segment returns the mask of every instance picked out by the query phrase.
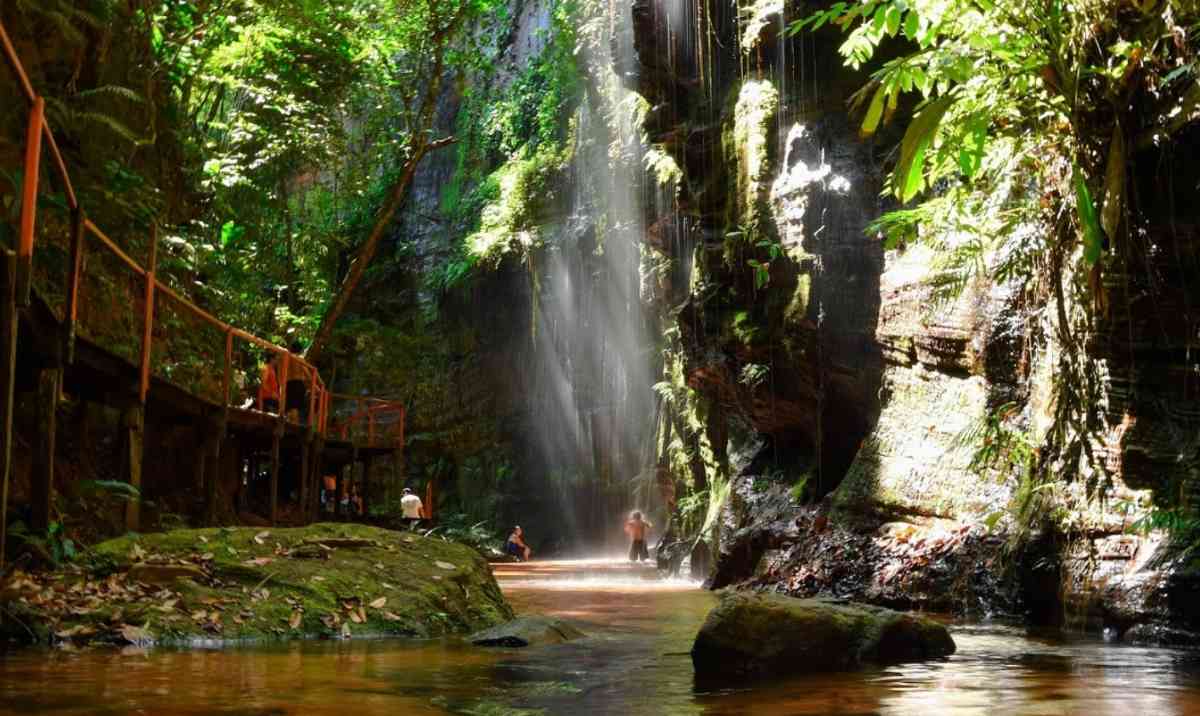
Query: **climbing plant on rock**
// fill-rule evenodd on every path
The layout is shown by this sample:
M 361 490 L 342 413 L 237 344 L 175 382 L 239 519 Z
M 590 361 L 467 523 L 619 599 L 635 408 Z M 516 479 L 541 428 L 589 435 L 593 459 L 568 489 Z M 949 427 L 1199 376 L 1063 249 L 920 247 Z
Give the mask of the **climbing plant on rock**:
M 937 249 L 953 290 L 960 290 L 971 276 L 985 271 L 998 281 L 1016 281 L 1045 310 L 1041 332 L 1058 342 L 1053 423 L 1037 446 L 1038 479 L 1087 474 L 1094 489 L 1105 468 L 1091 451 L 1102 429 L 1103 380 L 1096 362 L 1087 355 L 1087 341 L 1110 308 L 1102 273 L 1145 264 L 1153 249 L 1136 236 L 1143 221 L 1131 183 L 1141 152 L 1149 162 L 1177 134 L 1200 119 L 1199 7 L 1184 0 L 1149 0 L 1120 3 L 1097 0 L 870 0 L 836 3 L 790 25 L 791 34 L 836 26 L 846 35 L 840 51 L 847 66 L 870 69 L 870 81 L 854 96 L 852 106 L 862 115 L 861 134 L 871 136 L 899 115 L 908 121 L 887 184 L 900 207 L 872 224 L 891 248 L 919 240 Z

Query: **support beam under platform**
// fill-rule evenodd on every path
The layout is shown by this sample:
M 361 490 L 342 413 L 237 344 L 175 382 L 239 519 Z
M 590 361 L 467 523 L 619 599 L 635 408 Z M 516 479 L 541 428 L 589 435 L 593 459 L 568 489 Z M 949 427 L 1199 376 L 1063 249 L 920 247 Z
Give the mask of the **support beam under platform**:
M 126 529 L 130 531 L 140 530 L 142 476 L 144 452 L 144 436 L 145 412 L 143 404 L 137 403 L 124 408 L 122 415 L 122 460 L 126 479 L 130 485 L 137 490 L 138 494 L 126 503 Z
M 37 396 L 38 428 L 37 444 L 34 451 L 31 490 L 31 526 L 35 532 L 42 532 L 50 526 L 56 446 L 57 411 L 62 375 L 61 368 L 46 368 L 40 371 Z

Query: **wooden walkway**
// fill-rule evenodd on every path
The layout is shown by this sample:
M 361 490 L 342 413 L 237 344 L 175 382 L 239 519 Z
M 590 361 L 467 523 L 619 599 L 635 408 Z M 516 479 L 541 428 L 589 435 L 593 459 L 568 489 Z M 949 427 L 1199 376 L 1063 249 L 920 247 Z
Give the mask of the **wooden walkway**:
M 196 430 L 195 481 L 205 490 L 206 514 L 210 521 L 216 515 L 219 483 L 242 483 L 245 474 L 256 474 L 259 456 L 266 454 L 270 467 L 270 521 L 278 520 L 282 466 L 299 465 L 288 481 L 297 488 L 300 511 L 308 520 L 317 517 L 321 477 L 338 474 L 340 495 L 342 467 L 400 451 L 404 442 L 405 408 L 397 401 L 334 394 L 326 388 L 315 366 L 283 348 L 218 319 L 164 283 L 157 273 L 158 227 L 149 227 L 149 254 L 144 264 L 131 257 L 90 220 L 77 198 L 66 165 L 45 115 L 45 100 L 35 92 L 6 31 L 0 23 L 0 48 L 30 109 L 26 142 L 19 242 L 15 251 L 0 249 L 0 458 L 3 474 L 0 517 L 6 513 L 12 464 L 14 395 L 36 392 L 38 436 L 32 457 L 32 529 L 44 529 L 50 524 L 56 441 L 56 412 L 64 394 L 121 410 L 123 479 L 142 488 L 146 425 L 190 426 Z M 69 235 L 62 238 L 70 253 L 59 302 L 46 299 L 35 288 L 35 237 L 38 233 L 37 201 L 41 183 L 55 179 L 70 211 Z M 303 393 L 290 420 L 282 407 L 273 414 L 245 407 L 246 383 L 257 379 L 256 366 L 262 356 L 278 365 L 281 406 L 289 404 L 287 391 Z M 88 279 L 101 272 L 91 267 L 115 265 L 129 276 L 131 290 L 108 305 L 118 305 L 124 316 L 88 309 Z M 139 348 L 125 355 L 98 331 L 89 331 L 83 313 L 100 314 L 107 324 L 134 326 L 138 335 L 123 337 Z M 221 344 L 213 350 L 183 351 L 193 362 L 198 354 L 206 363 L 188 373 L 172 343 L 182 333 L 213 336 Z M 136 530 L 141 526 L 139 499 L 127 506 L 126 527 Z M 4 558 L 5 537 L 0 519 L 0 565 Z M 39 171 L 46 162 L 55 170 L 44 180 Z

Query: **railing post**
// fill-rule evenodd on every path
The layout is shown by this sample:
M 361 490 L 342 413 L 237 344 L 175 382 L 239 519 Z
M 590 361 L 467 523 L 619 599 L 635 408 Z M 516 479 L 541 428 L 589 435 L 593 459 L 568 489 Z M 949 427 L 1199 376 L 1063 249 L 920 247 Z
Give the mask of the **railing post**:
M 29 526 L 38 532 L 46 530 L 51 522 L 52 502 L 56 448 L 57 408 L 61 391 L 62 369 L 54 365 L 40 369 L 37 398 L 37 412 L 38 426 L 33 454 L 30 491 L 31 514 Z
M 434 491 L 433 480 L 431 479 L 427 482 L 426 491 L 426 498 L 423 506 L 425 511 L 425 519 L 432 521 L 435 516 L 434 501 Z
M 41 152 L 42 127 L 44 121 L 45 101 L 40 95 L 35 100 L 30 115 L 27 130 L 22 205 L 18 253 L 17 300 L 20 307 L 30 306 L 32 281 L 32 263 Z
M 70 249 L 70 271 L 68 276 L 67 293 L 67 306 L 66 311 L 67 323 L 64 344 L 64 353 L 65 361 L 68 365 L 74 363 L 74 353 L 76 337 L 80 284 L 85 243 L 85 226 L 83 209 L 77 206 L 72 212 L 71 240 Z
M 278 509 L 280 462 L 280 443 L 284 433 L 286 424 L 286 411 L 287 383 L 290 364 L 290 352 L 283 350 L 281 356 L 281 368 L 278 380 L 280 389 L 279 394 L 279 411 L 275 428 L 272 435 L 270 489 L 270 519 L 273 526 L 277 523 Z
M 141 404 L 145 404 L 150 381 L 150 372 L 154 310 L 158 235 L 157 224 L 152 222 L 151 227 L 149 261 L 145 275 L 146 281 L 144 315 L 144 330 L 142 346 L 139 397 Z
M 0 540 L 0 572 L 2 572 L 6 553 L 7 511 L 10 476 L 12 469 L 12 431 L 17 355 L 18 325 L 15 288 L 17 267 L 15 254 L 5 249 L 0 251 L 0 471 L 0 517 Z
M 230 394 L 232 378 L 232 370 L 233 336 L 232 327 L 226 329 L 226 335 L 224 359 L 224 371 L 222 387 L 222 407 L 227 409 L 230 403 Z
M 307 426 L 311 431 L 315 431 L 315 427 L 317 424 L 317 389 L 318 383 L 316 370 L 314 366 L 311 371 L 310 380 L 308 417 Z
M 284 350 L 282 353 L 281 368 L 280 373 L 277 377 L 279 385 L 279 418 L 281 423 L 286 423 L 286 415 L 287 383 L 289 378 L 290 360 L 290 352 Z

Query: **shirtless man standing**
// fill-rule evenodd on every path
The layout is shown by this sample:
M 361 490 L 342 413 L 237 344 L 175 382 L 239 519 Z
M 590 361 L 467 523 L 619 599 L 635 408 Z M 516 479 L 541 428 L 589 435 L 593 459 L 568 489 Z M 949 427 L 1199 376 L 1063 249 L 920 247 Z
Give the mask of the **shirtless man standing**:
M 625 532 L 632 540 L 629 556 L 630 561 L 639 562 L 643 560 L 649 560 L 649 555 L 646 543 L 646 533 L 654 525 L 644 520 L 640 511 L 634 511 L 624 527 Z

